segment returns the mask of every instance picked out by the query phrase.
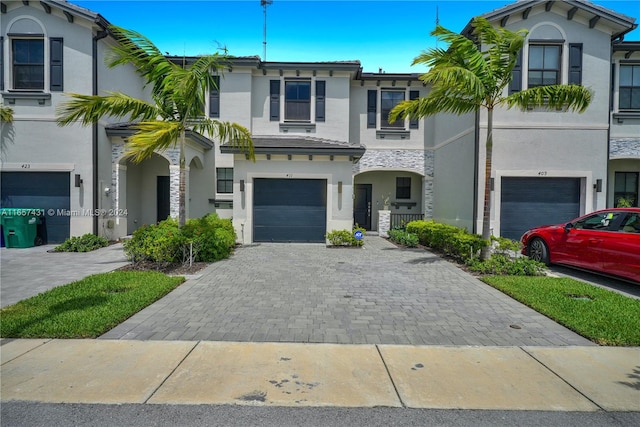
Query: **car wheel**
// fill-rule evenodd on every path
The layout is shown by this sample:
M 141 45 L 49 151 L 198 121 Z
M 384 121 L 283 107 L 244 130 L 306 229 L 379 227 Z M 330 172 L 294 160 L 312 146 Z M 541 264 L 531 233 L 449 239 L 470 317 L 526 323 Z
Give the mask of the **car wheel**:
M 539 238 L 534 238 L 529 244 L 528 253 L 530 258 L 534 260 L 539 262 L 543 262 L 544 264 L 549 265 L 549 252 L 547 246 L 543 240 Z

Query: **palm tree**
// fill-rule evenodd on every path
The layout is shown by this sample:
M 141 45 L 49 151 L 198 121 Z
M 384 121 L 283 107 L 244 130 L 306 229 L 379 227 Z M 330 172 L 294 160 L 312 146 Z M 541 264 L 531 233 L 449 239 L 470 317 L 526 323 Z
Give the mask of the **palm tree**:
M 424 51 L 411 64 L 424 64 L 431 68 L 419 78 L 425 83 L 431 85 L 432 89 L 426 97 L 399 103 L 390 113 L 388 121 L 392 122 L 399 118 L 417 119 L 443 112 L 461 115 L 467 113 L 476 112 L 483 108 L 487 109 L 487 122 L 484 201 L 482 239 L 490 240 L 490 205 L 493 138 L 493 113 L 496 108 L 502 106 L 509 108 L 516 106 L 524 111 L 536 107 L 584 112 L 591 102 L 592 94 L 588 89 L 578 85 L 555 85 L 535 87 L 505 96 L 506 89 L 512 79 L 512 72 L 528 33 L 525 29 L 514 32 L 501 28 L 494 28 L 486 18 L 478 17 L 473 19 L 473 39 L 438 26 L 430 33 L 449 45 L 447 49 L 435 48 Z M 487 259 L 490 253 L 490 247 L 484 247 L 481 253 L 481 259 Z
M 131 63 L 151 87 L 152 102 L 137 99 L 123 93 L 111 92 L 104 96 L 70 93 L 72 99 L 61 104 L 57 111 L 57 123 L 62 127 L 79 121 L 84 126 L 95 123 L 102 117 L 125 118 L 133 122 L 135 133 L 127 139 L 125 155 L 138 163 L 152 156 L 155 151 L 163 151 L 178 144 L 180 150 L 179 199 L 179 224 L 184 226 L 186 219 L 186 170 L 185 147 L 187 130 L 217 138 L 222 142 L 237 146 L 251 158 L 255 159 L 252 139 L 249 130 L 236 123 L 223 122 L 206 117 L 204 110 L 206 96 L 215 85 L 214 72 L 221 73 L 224 58 L 217 54 L 198 57 L 191 66 L 176 64 L 166 57 L 161 52 L 149 39 L 137 32 L 112 26 L 110 30 L 119 43 L 112 51 L 106 62 L 109 68 Z

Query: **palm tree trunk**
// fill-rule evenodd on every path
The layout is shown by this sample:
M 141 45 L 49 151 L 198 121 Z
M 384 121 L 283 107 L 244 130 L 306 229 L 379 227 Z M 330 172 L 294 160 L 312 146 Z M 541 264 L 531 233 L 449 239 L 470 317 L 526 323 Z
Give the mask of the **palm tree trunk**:
M 491 234 L 490 226 L 491 224 L 491 183 L 492 161 L 493 139 L 492 135 L 493 131 L 493 109 L 488 107 L 487 126 L 486 153 L 485 166 L 485 177 L 484 200 L 483 212 L 482 237 L 485 240 L 490 240 Z M 486 246 L 481 249 L 480 258 L 481 260 L 485 260 L 489 258 L 490 254 L 490 246 Z
M 185 143 L 186 138 L 185 134 L 185 130 L 183 129 L 180 135 L 180 155 L 179 164 L 180 168 L 179 173 L 179 226 L 181 227 L 185 225 L 186 221 L 186 168 L 185 147 Z

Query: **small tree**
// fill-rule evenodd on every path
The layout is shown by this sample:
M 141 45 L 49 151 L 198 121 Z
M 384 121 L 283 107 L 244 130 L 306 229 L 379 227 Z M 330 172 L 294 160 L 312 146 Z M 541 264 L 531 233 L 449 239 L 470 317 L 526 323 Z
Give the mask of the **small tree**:
M 512 77 L 512 73 L 528 32 L 524 30 L 514 32 L 501 28 L 494 28 L 486 18 L 478 17 L 472 20 L 474 40 L 438 25 L 431 34 L 448 45 L 447 49 L 436 48 L 423 51 L 411 64 L 426 64 L 430 71 L 420 76 L 421 80 L 432 87 L 428 95 L 419 99 L 399 103 L 390 113 L 389 121 L 393 122 L 399 118 L 417 119 L 443 112 L 459 115 L 478 111 L 482 108 L 487 109 L 487 126 L 484 200 L 482 238 L 488 241 L 490 237 L 491 198 L 490 180 L 492 169 L 493 127 L 493 113 L 496 108 L 502 106 L 509 108 L 516 106 L 526 111 L 530 108 L 565 109 L 583 113 L 590 103 L 592 96 L 588 89 L 578 85 L 555 85 L 534 87 L 509 95 L 504 95 Z M 491 249 L 487 246 L 482 249 L 480 259 L 487 259 Z
M 131 63 L 152 88 L 152 103 L 134 98 L 122 93 L 111 92 L 104 96 L 70 93 L 71 100 L 61 104 L 57 111 L 57 123 L 64 126 L 80 121 L 85 126 L 96 122 L 103 117 L 125 118 L 135 122 L 133 126 L 135 133 L 127 139 L 125 155 L 131 157 L 134 162 L 140 162 L 152 156 L 155 151 L 163 151 L 178 144 L 180 150 L 179 201 L 179 226 L 185 225 L 186 219 L 186 163 L 185 154 L 186 132 L 191 131 L 217 138 L 221 141 L 240 147 L 251 159 L 255 159 L 251 134 L 245 127 L 235 123 L 223 122 L 206 117 L 204 110 L 206 97 L 215 84 L 214 73 L 220 73 L 226 58 L 217 54 L 198 57 L 192 65 L 182 65 L 172 62 L 148 39 L 139 33 L 117 27 L 110 27 L 111 32 L 119 42 L 113 49 L 113 55 L 107 58 L 107 66 L 111 68 L 119 65 Z

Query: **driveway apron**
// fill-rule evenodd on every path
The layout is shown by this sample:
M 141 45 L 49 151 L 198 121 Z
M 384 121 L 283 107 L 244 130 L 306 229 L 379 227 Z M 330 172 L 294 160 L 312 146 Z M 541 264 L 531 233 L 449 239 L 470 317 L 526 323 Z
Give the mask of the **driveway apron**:
M 544 346 L 595 345 L 589 341 L 485 284 L 451 263 L 424 249 L 401 249 L 377 236 L 366 236 L 364 248 L 329 248 L 321 244 L 257 244 L 240 247 L 231 258 L 211 265 L 162 299 L 143 310 L 101 337 L 107 339 L 160 340 L 189 340 L 368 344 L 519 346 Z

